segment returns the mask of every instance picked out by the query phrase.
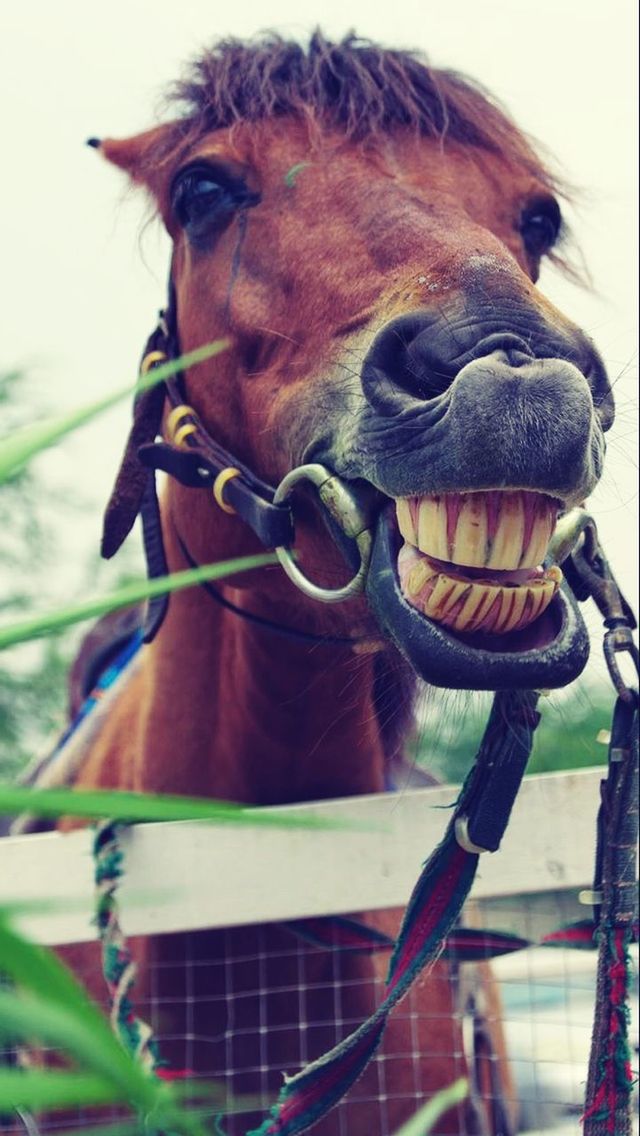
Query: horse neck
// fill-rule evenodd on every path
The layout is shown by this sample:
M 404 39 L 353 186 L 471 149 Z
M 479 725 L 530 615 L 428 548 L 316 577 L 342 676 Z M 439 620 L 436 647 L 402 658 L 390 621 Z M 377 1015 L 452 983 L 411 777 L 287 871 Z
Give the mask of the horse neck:
M 165 624 L 148 654 L 148 678 L 143 721 L 143 742 L 137 764 L 136 787 L 159 791 L 207 794 L 225 799 L 261 803 L 280 803 L 381 791 L 384 783 L 384 746 L 376 710 L 374 655 L 356 654 L 351 646 L 332 643 L 308 643 L 284 637 L 224 609 L 200 587 L 172 597 Z M 225 590 L 228 598 L 254 612 L 260 612 L 261 596 L 248 590 Z

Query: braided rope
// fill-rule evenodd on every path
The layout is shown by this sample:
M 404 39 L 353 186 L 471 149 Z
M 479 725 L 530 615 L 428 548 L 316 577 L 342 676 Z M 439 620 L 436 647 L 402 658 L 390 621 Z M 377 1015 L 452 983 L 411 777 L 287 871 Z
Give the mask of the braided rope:
M 112 1028 L 126 1050 L 151 1074 L 158 1073 L 160 1066 L 159 1050 L 150 1025 L 135 1014 L 130 995 L 136 979 L 137 968 L 120 925 L 116 894 L 118 883 L 123 873 L 123 854 L 118 842 L 119 826 L 110 819 L 97 824 L 93 848 L 96 891 L 96 922 L 101 943 L 103 972 L 111 999 L 110 1019 Z

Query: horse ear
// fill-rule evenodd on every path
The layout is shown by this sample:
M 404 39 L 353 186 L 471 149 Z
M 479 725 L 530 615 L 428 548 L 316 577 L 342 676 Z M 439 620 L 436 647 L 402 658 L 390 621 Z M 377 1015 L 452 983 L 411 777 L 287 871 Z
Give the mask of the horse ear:
M 134 408 L 134 420 L 125 451 L 112 493 L 105 512 L 101 548 L 102 557 L 108 559 L 116 553 L 131 530 L 140 510 L 149 479 L 154 476 L 153 472 L 143 466 L 138 457 L 139 447 L 154 440 L 160 430 L 165 394 L 163 383 L 140 393 L 136 400 Z
M 135 183 L 147 185 L 153 189 L 154 183 L 164 164 L 175 151 L 176 135 L 175 124 L 167 123 L 136 135 L 122 139 L 107 138 L 102 140 L 90 139 L 88 143 L 98 150 L 105 159 L 128 174 Z

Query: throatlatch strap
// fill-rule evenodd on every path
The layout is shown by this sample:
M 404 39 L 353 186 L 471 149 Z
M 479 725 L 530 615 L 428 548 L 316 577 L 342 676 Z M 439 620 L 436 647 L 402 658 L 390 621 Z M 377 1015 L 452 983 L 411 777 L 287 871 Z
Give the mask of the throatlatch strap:
M 247 1136 L 293 1136 L 308 1129 L 333 1107 L 360 1076 L 379 1045 L 390 1010 L 402 999 L 419 973 L 438 958 L 473 883 L 480 852 L 461 847 L 456 836 L 458 822 L 464 819 L 466 832 L 476 832 L 475 820 L 493 847 L 497 847 L 507 825 L 514 799 L 527 763 L 539 715 L 536 710 L 537 692 L 499 692 L 494 699 L 492 710 L 473 769 L 467 779 L 444 838 L 425 865 L 410 900 L 390 964 L 384 1001 L 367 1021 L 341 1043 L 286 1082 L 271 1113 L 258 1130 Z M 497 802 L 488 821 L 485 807 L 485 783 Z

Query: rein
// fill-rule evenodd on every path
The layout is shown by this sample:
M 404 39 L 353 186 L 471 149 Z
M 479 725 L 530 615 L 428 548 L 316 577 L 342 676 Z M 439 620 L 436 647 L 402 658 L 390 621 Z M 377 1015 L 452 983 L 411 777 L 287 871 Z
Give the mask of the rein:
M 286 1081 L 270 1114 L 250 1136 L 294 1136 L 308 1129 L 333 1108 L 362 1073 L 380 1043 L 388 1015 L 424 970 L 457 948 L 463 958 L 503 953 L 530 945 L 523 939 L 490 933 L 465 935 L 456 925 L 472 885 L 481 855 L 498 850 L 527 764 L 540 715 L 537 710 L 538 691 L 497 692 L 476 759 L 459 796 L 444 838 L 427 860 L 407 906 L 400 933 L 392 951 L 384 999 L 372 1016 L 344 1041 Z M 608 754 L 608 774 L 602 785 L 602 799 L 597 822 L 598 837 L 593 889 L 581 894 L 580 901 L 593 907 L 593 919 L 546 936 L 546 945 L 599 946 L 598 978 L 593 1037 L 584 1115 L 584 1136 L 630 1136 L 632 1078 L 628 1037 L 629 947 L 637 933 L 635 925 L 635 846 L 637 838 L 638 691 L 623 678 L 618 656 L 628 655 L 637 673 L 639 656 L 631 634 L 635 622 L 599 546 L 594 521 L 582 510 L 560 532 L 556 544 L 557 556 L 570 550 L 569 575 L 582 600 L 593 597 L 605 620 L 604 657 L 617 695 Z M 123 1026 L 113 1021 L 124 1041 L 133 1024 L 129 994 L 133 979 L 128 951 L 118 932 L 114 895 L 121 868 L 114 825 L 100 828 L 96 845 L 100 909 L 99 922 L 109 986 L 122 1009 Z M 352 921 L 316 920 L 293 924 L 291 930 L 333 949 L 391 949 L 389 944 L 364 932 Z M 141 1022 L 133 1030 L 151 1068 L 163 1076 L 154 1042 Z M 498 1130 L 509 1135 L 508 1121 L 503 1114 Z M 105 851 L 112 868 L 105 872 L 102 856 Z
M 362 1073 L 380 1043 L 388 1014 L 407 992 L 416 977 L 442 954 L 471 888 L 481 854 L 498 849 L 527 764 L 539 715 L 536 708 L 540 692 L 505 690 L 497 693 L 476 760 L 464 785 L 443 841 L 427 860 L 409 902 L 390 963 L 384 1000 L 368 1021 L 328 1053 L 286 1081 L 273 1110 L 253 1136 L 297 1136 L 330 1111 Z M 152 419 L 136 437 L 137 458 L 148 475 L 135 514 L 140 511 L 150 576 L 167 574 L 154 472 L 161 469 L 189 488 L 209 487 L 220 510 L 238 515 L 268 547 L 274 547 L 283 568 L 300 589 L 321 602 L 339 602 L 363 590 L 371 552 L 370 515 L 351 490 L 325 467 L 313 464 L 292 470 L 277 487 L 269 486 L 212 438 L 187 400 L 182 376 L 153 391 Z M 594 520 L 583 510 L 577 509 L 560 521 L 549 552 L 562 565 L 577 600 L 593 597 L 605 620 L 604 655 L 617 696 L 609 755 L 609 773 L 602 790 L 594 888 L 582 898 L 593 906 L 599 952 L 597 1005 L 584 1119 L 584 1136 L 630 1136 L 631 1077 L 627 1039 L 628 950 L 633 934 L 634 852 L 637 831 L 637 800 L 632 783 L 637 763 L 638 692 L 623 679 L 617 656 L 625 652 L 638 670 L 638 653 L 631 635 L 636 621 L 620 592 L 598 542 Z M 319 589 L 300 572 L 292 553 L 296 533 L 290 495 L 300 480 L 309 480 L 340 530 L 356 544 L 361 562 L 355 576 L 343 589 Z M 168 311 L 147 343 L 141 373 L 179 355 L 172 291 Z M 217 602 L 271 630 L 307 640 L 307 633 L 273 624 L 241 611 L 208 585 L 207 590 Z M 168 603 L 166 596 L 150 604 L 144 638 L 150 642 L 162 623 Z M 123 982 L 107 977 L 111 989 L 119 988 L 127 1006 L 131 975 L 124 946 L 109 955 L 123 962 Z M 156 442 L 166 397 L 173 406 L 166 420 L 167 441 Z M 115 933 L 110 914 L 103 928 Z M 190 564 L 194 563 L 185 545 L 181 550 Z
M 462 789 L 443 840 L 427 860 L 407 906 L 400 933 L 395 945 L 351 920 L 318 919 L 291 923 L 290 930 L 329 949 L 392 950 L 384 1000 L 371 1017 L 337 1046 L 286 1081 L 272 1112 L 250 1136 L 294 1136 L 308 1129 L 333 1108 L 362 1073 L 380 1043 L 388 1015 L 408 991 L 416 978 L 439 958 L 482 959 L 532 945 L 518 937 L 456 927 L 482 854 L 498 850 L 527 764 L 540 715 L 536 709 L 539 692 L 497 692 L 475 762 Z M 638 748 L 638 690 L 624 681 L 617 656 L 628 654 L 637 672 L 639 655 L 631 635 L 634 621 L 599 546 L 593 519 L 582 513 L 575 526 L 580 542 L 571 559 L 571 572 L 584 600 L 591 594 L 605 619 L 604 656 L 617 695 L 608 754 L 608 776 L 603 780 L 593 889 L 580 894 L 580 901 L 593 907 L 593 918 L 552 933 L 542 941 L 549 946 L 599 947 L 598 981 L 588 1085 L 583 1119 L 585 1136 L 631 1136 L 631 1092 L 633 1087 L 628 1038 L 629 946 L 637 935 L 635 907 L 635 847 L 637 838 Z M 133 1011 L 130 995 L 136 972 L 119 926 L 115 891 L 123 869 L 116 825 L 106 822 L 99 827 L 95 845 L 99 927 L 105 974 L 113 999 L 112 1022 L 121 1040 L 161 1077 L 190 1076 L 189 1071 L 164 1071 L 154 1037 Z M 508 1118 L 502 1109 L 498 1131 L 509 1136 Z

